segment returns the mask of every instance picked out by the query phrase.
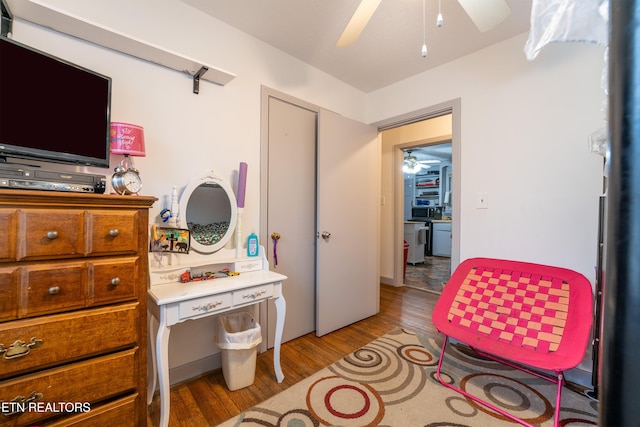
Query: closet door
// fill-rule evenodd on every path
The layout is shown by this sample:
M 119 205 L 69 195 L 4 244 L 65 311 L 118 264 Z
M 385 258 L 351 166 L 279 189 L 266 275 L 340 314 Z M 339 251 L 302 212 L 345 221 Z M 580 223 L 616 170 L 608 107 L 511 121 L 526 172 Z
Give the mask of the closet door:
M 377 129 L 322 109 L 319 116 L 317 208 L 318 216 L 318 281 L 316 303 L 316 335 L 321 336 L 375 314 L 379 311 L 379 247 L 380 153 Z
M 268 100 L 269 116 L 268 149 L 266 234 L 261 242 L 266 249 L 271 270 L 285 275 L 289 278 L 284 282 L 283 292 L 287 306 L 283 338 L 284 342 L 315 331 L 316 257 L 315 223 L 316 219 L 316 146 L 317 115 L 315 112 L 271 96 Z M 275 334 L 275 324 L 276 312 L 274 302 L 269 302 L 269 326 L 268 344 L 272 347 Z M 281 237 L 276 245 L 277 257 L 277 265 L 274 255 L 274 243 L 271 237 L 271 233 L 279 233 Z
M 375 128 L 340 116 L 279 93 L 264 94 L 263 139 L 261 221 L 261 239 L 267 251 L 270 268 L 289 277 L 282 286 L 287 308 L 283 337 L 283 343 L 313 331 L 320 336 L 377 313 L 379 306 L 379 209 L 380 165 L 377 132 Z M 268 325 L 267 346 L 273 347 L 276 311 L 273 302 L 268 302 L 267 320 Z M 281 237 L 276 246 L 278 259 L 276 263 L 272 233 L 279 233 Z M 325 231 L 331 235 L 321 236 Z

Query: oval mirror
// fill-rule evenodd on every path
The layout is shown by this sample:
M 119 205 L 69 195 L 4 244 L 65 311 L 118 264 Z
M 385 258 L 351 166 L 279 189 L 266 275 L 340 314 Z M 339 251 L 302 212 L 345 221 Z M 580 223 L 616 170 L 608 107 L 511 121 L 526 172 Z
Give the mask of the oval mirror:
M 180 224 L 181 228 L 188 228 L 191 232 L 191 248 L 198 252 L 207 254 L 215 252 L 226 245 L 233 235 L 237 221 L 237 204 L 235 195 L 228 181 L 219 176 L 212 170 L 205 170 L 191 179 L 180 197 L 179 207 Z

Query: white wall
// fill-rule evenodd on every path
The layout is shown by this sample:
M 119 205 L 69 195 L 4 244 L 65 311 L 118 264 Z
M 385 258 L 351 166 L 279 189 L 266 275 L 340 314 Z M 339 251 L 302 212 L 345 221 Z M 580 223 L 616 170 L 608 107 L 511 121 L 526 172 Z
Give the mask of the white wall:
M 368 121 L 375 122 L 461 97 L 461 210 L 454 215 L 460 215 L 460 260 L 477 256 L 497 257 L 558 265 L 577 270 L 594 282 L 597 243 L 597 206 L 602 187 L 602 158 L 588 152 L 587 138 L 590 133 L 604 124 L 601 109 L 604 93 L 600 86 L 604 49 L 593 45 L 579 44 L 556 44 L 547 46 L 534 62 L 527 62 L 523 51 L 527 35 L 524 34 L 368 95 Z M 488 194 L 489 209 L 476 209 L 477 195 L 480 191 Z M 392 247 L 382 247 L 381 257 L 392 256 Z M 390 171 L 383 170 L 383 177 L 390 177 Z

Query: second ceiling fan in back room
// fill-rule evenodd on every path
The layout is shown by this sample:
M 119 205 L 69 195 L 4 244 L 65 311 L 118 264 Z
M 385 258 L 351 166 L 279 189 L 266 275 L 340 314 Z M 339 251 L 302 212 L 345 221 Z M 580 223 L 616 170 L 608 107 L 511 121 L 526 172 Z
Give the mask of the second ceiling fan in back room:
M 493 28 L 505 19 L 512 12 L 505 0 L 457 0 L 462 7 L 481 32 L 487 31 Z M 361 1 L 338 41 L 337 46 L 342 47 L 350 45 L 356 41 L 366 26 L 382 0 L 361 0 Z
M 419 160 L 414 156 L 412 154 L 412 150 L 407 150 L 407 155 L 404 159 L 403 166 L 403 172 L 407 173 L 414 174 L 418 172 L 422 169 L 427 169 L 431 167 L 429 164 L 432 163 L 440 163 L 440 160 Z

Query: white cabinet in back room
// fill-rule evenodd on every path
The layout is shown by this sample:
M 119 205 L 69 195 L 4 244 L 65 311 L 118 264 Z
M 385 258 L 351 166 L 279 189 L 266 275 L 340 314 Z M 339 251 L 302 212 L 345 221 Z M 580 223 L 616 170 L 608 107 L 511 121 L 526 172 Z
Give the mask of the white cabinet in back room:
M 407 256 L 407 262 L 414 265 L 418 263 L 424 263 L 425 251 L 425 244 L 427 243 L 428 231 L 428 227 L 426 227 L 424 222 L 418 222 L 406 221 L 404 224 L 404 239 L 409 245 Z
M 438 220 L 432 222 L 433 238 L 433 245 L 432 254 L 435 256 L 442 256 L 449 257 L 451 256 L 452 238 L 452 234 L 451 221 L 436 221 Z

